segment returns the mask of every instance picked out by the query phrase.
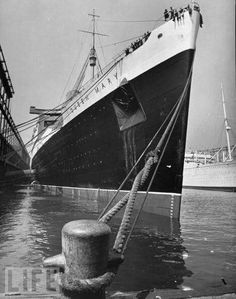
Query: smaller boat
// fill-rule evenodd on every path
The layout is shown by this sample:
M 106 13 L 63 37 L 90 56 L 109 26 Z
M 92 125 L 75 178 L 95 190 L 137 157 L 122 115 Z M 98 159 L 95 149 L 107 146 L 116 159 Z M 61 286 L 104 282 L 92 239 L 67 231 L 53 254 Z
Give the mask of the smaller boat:
M 200 150 L 193 152 L 187 152 L 185 155 L 184 167 L 183 180 L 183 187 L 186 188 L 201 189 L 218 190 L 236 192 L 236 144 L 231 146 L 229 133 L 231 129 L 227 118 L 223 88 L 221 85 L 222 99 L 223 108 L 224 114 L 224 120 L 227 144 L 227 146 L 219 148 L 215 148 L 206 150 Z

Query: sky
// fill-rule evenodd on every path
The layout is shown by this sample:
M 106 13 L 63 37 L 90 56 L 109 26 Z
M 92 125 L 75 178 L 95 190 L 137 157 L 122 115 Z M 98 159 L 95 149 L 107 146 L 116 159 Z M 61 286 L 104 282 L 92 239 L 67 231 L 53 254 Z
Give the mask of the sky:
M 16 125 L 28 120 L 35 116 L 29 114 L 30 105 L 40 108 L 52 108 L 61 103 L 66 93 L 73 85 L 89 49 L 91 37 L 78 30 L 91 30 L 91 18 L 87 15 L 95 9 L 98 15 L 97 30 L 101 33 L 109 35 L 96 40 L 102 66 L 109 63 L 110 59 L 131 43 L 131 41 L 114 45 L 114 43 L 138 36 L 162 23 L 155 21 L 161 18 L 165 8 L 186 6 L 190 1 L 176 0 L 119 0 L 115 1 L 103 0 L 0 0 L 0 41 L 7 63 L 15 93 L 11 101 L 11 112 Z M 235 74 L 235 0 L 198 0 L 204 20 L 203 28 L 199 30 L 192 82 L 187 135 L 187 149 L 200 149 L 211 148 L 226 145 L 222 104 L 221 97 L 221 82 L 223 86 L 228 118 L 232 129 L 230 134 L 232 144 L 236 144 L 236 109 Z M 32 136 L 32 127 L 20 134 L 26 143 Z M 143 22 L 113 22 L 116 21 L 135 21 Z

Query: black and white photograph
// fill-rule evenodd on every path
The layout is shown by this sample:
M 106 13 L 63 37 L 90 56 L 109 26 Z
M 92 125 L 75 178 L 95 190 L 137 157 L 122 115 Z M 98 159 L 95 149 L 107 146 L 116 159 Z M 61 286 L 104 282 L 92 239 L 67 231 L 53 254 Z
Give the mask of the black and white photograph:
M 175 299 L 179 298 L 226 299 L 236 298 L 236 115 L 235 60 L 235 22 L 236 0 L 116 0 L 0 0 L 0 298 L 23 299 L 67 299 Z

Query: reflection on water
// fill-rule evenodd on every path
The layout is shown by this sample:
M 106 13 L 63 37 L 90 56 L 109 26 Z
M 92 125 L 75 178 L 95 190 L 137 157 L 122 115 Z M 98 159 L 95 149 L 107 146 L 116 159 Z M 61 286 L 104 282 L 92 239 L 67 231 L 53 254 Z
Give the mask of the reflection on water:
M 110 293 L 117 291 L 125 292 L 152 289 L 181 289 L 185 290 L 192 289 L 196 290 L 213 289 L 216 294 L 223 287 L 222 277 L 229 287 L 236 285 L 236 262 L 235 258 L 236 248 L 235 236 L 236 230 L 236 201 L 233 193 L 217 193 L 206 191 L 193 191 L 189 190 L 185 192 L 182 204 L 181 225 L 177 222 L 164 217 L 143 213 L 129 243 L 125 258 L 125 262 L 121 265 L 119 273 L 109 290 Z M 28 189 L 22 189 L 9 191 L 1 194 L 0 207 L 0 230 L 1 234 L 0 247 L 0 292 L 4 292 L 4 267 L 11 266 L 25 267 L 34 266 L 41 266 L 43 257 L 51 256 L 61 252 L 61 229 L 65 223 L 73 220 L 87 218 L 96 219 L 98 215 L 98 205 L 96 201 L 69 199 L 54 196 L 50 196 Z M 120 219 L 116 218 L 112 221 L 113 239 L 116 233 Z
M 180 231 L 176 229 L 176 233 L 170 235 L 161 233 L 160 225 L 158 231 L 152 228 L 148 232 L 148 228 L 142 229 L 137 229 L 130 241 L 125 262 L 121 267 L 117 278 L 111 287 L 112 290 L 130 291 L 157 288 L 167 288 L 165 289 L 176 288 L 183 283 L 184 277 L 191 276 L 192 272 L 186 268 L 185 262 L 184 260 L 188 250 L 183 245 L 183 240 L 180 236 Z
M 182 236 L 185 245 L 188 249 L 189 253 L 189 257 L 186 261 L 187 266 L 191 269 L 194 274 L 190 279 L 186 279 L 185 283 L 190 285 L 195 289 L 207 288 L 214 292 L 222 287 L 225 281 L 227 287 L 232 286 L 233 291 L 236 291 L 236 202 L 236 193 L 215 191 L 185 190 L 182 206 L 181 225 Z

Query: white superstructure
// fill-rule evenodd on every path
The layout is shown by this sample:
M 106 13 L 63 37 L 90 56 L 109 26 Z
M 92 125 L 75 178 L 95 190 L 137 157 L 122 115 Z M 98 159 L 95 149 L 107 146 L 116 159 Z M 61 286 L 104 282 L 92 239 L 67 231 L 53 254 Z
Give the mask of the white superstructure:
M 149 37 L 143 45 L 127 55 L 124 51 L 116 60 L 113 61 L 100 72 L 96 74 L 90 81 L 85 83 L 80 89 L 75 96 L 65 102 L 62 107 L 62 117 L 63 121 L 61 126 L 54 125 L 41 127 L 43 126 L 37 123 L 34 133 L 34 143 L 31 152 L 31 160 L 40 148 L 62 127 L 66 125 L 77 116 L 123 84 L 124 81 L 129 81 L 170 58 L 188 49 L 195 49 L 196 43 L 196 38 L 198 31 L 200 19 L 199 7 L 193 6 L 190 14 L 189 10 L 185 10 L 179 20 L 170 20 L 152 31 Z

